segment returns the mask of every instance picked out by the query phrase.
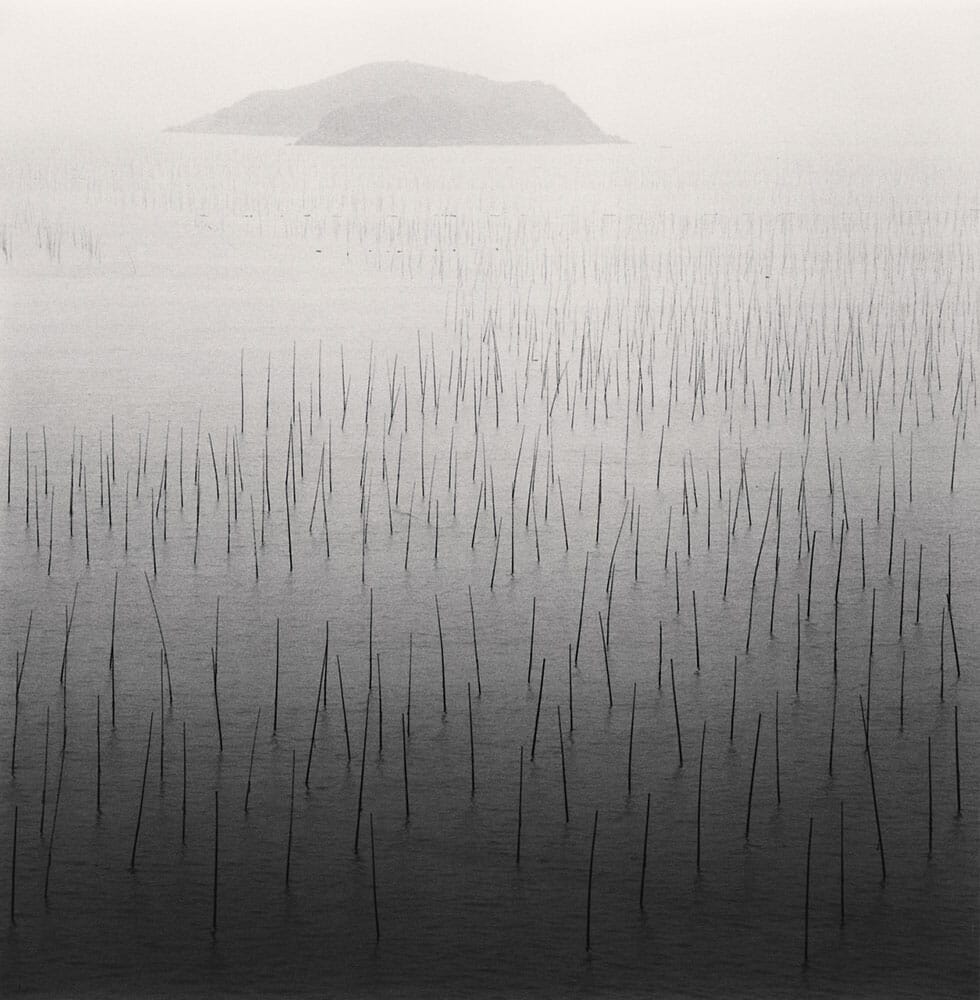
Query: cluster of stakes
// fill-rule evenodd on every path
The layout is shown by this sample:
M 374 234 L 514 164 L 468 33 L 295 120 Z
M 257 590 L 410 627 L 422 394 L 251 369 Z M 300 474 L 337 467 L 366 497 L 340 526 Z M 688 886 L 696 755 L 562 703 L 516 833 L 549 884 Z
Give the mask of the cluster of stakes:
M 213 844 L 210 927 L 222 933 L 222 833 L 248 816 L 258 747 L 266 731 L 291 748 L 282 879 L 290 884 L 298 783 L 313 796 L 320 768 L 353 768 L 359 779 L 349 816 L 351 850 L 370 850 L 374 934 L 384 937 L 384 843 L 376 812 L 395 813 L 392 801 L 365 806 L 366 760 L 393 731 L 403 823 L 428 805 L 413 798 L 413 769 L 412 698 L 444 716 L 465 712 L 471 799 L 489 786 L 512 788 L 512 860 L 520 867 L 527 830 L 526 772 L 553 741 L 563 806 L 554 826 L 583 821 L 591 834 L 582 865 L 582 944 L 591 950 L 594 862 L 604 817 L 575 791 L 589 762 L 566 754 L 600 699 L 619 723 L 592 738 L 627 739 L 609 754 L 623 769 L 601 777 L 630 796 L 652 777 L 634 763 L 646 699 L 664 699 L 678 771 L 697 770 L 696 805 L 687 823 L 692 873 L 703 868 L 703 764 L 747 722 L 752 755 L 744 775 L 744 813 L 729 824 L 733 843 L 750 839 L 758 773 L 771 752 L 777 810 L 781 806 L 780 747 L 803 739 L 786 720 L 786 698 L 820 700 L 826 742 L 795 748 L 831 779 L 843 755 L 861 755 L 866 784 L 806 789 L 819 806 L 799 819 L 799 956 L 809 960 L 812 840 L 838 842 L 840 922 L 850 889 L 844 859 L 868 842 L 849 817 L 874 812 L 873 849 L 887 881 L 889 837 L 874 776 L 881 748 L 905 737 L 908 683 L 931 705 L 952 703 L 952 738 L 920 740 L 928 784 L 910 776 L 888 795 L 928 802 L 921 857 L 934 853 L 934 783 L 940 780 L 962 814 L 958 684 L 969 676 L 955 586 L 959 539 L 941 520 L 962 493 L 956 469 L 978 393 L 972 347 L 953 302 L 918 301 L 908 328 L 871 303 L 864 316 L 812 316 L 803 304 L 777 321 L 757 303 L 690 302 L 673 297 L 568 325 L 559 300 L 451 317 L 439 339 L 418 337 L 409 358 L 352 357 L 320 342 L 276 370 L 273 358 L 235 357 L 237 411 L 177 428 L 164 419 L 53 438 L 50 427 L 9 429 L 6 468 L 6 532 L 24 518 L 18 558 L 35 563 L 22 620 L 5 624 L 16 640 L 11 706 L 4 716 L 14 805 L 8 827 L 10 924 L 18 924 L 22 899 L 42 896 L 56 911 L 66 782 L 90 788 L 93 823 L 103 812 L 105 741 L 125 738 L 140 793 L 114 820 L 129 831 L 129 868 L 139 869 L 145 844 L 144 802 L 157 748 L 160 772 L 179 775 L 181 831 Z M 356 667 L 336 653 L 341 626 L 321 618 L 322 649 L 309 649 L 302 683 L 280 677 L 280 618 L 235 623 L 236 640 L 255 658 L 249 683 L 228 682 L 223 596 L 254 603 L 328 605 L 342 577 L 346 619 L 359 620 Z M 502 724 L 514 701 L 500 697 L 503 684 L 530 693 L 511 752 L 481 759 L 479 727 Z M 240 760 L 241 788 L 217 776 L 204 802 L 187 791 L 215 769 L 187 756 L 189 730 L 216 760 Z M 777 640 L 796 654 L 777 668 L 783 692 L 739 701 Z M 112 603 L 91 611 L 84 670 L 72 648 L 78 595 L 110 591 Z M 150 625 L 141 668 L 117 690 L 120 638 Z M 408 595 L 407 635 L 377 634 L 376 606 Z M 637 839 L 636 903 L 643 908 L 651 833 L 650 792 Z M 209 669 L 178 661 L 173 631 L 210 645 Z M 181 580 L 204 577 L 209 598 L 189 622 Z M 60 663 L 35 652 L 37 629 L 60 636 Z M 226 703 L 251 720 L 247 739 L 229 739 Z M 870 594 L 870 613 L 859 622 L 841 591 Z M 534 592 L 518 622 L 511 592 L 523 579 Z M 504 641 L 489 634 L 496 600 L 509 618 Z M 65 769 L 74 747 L 97 760 L 89 771 Z M 703 674 L 725 705 L 681 684 Z M 928 451 L 926 483 L 915 478 L 919 440 Z M 114 735 L 121 712 L 140 725 Z M 280 699 L 306 706 L 283 718 Z M 843 441 L 860 441 L 862 454 L 847 454 Z M 840 743 L 841 726 L 864 737 Z M 431 663 L 436 684 L 418 680 Z

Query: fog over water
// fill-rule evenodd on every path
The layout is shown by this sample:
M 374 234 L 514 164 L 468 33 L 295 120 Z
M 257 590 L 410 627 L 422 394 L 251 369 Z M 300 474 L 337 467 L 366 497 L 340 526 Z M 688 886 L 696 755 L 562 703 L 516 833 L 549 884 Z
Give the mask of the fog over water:
M 806 130 L 787 128 L 794 92 L 778 85 L 796 52 L 800 87 L 826 51 L 841 60 L 867 36 L 838 30 L 844 10 L 785 12 L 612 8 L 605 23 L 531 3 L 523 42 L 511 7 L 479 47 L 449 9 L 390 15 L 370 45 L 364 15 L 338 16 L 334 52 L 317 63 L 312 31 L 286 44 L 299 9 L 248 8 L 210 65 L 157 87 L 154 77 L 226 24 L 222 9 L 176 10 L 169 27 L 110 6 L 64 9 L 46 25 L 26 6 L 5 14 L 2 38 L 38 44 L 36 123 L 8 88 L 0 112 L 17 136 L 0 151 L 0 552 L 0 898 L 0 988 L 5 995 L 975 996 L 978 990 L 980 553 L 977 544 L 978 151 L 947 92 L 969 35 L 969 16 L 862 6 L 853 24 L 881 28 L 862 92 L 847 90 L 848 126 L 832 128 L 833 91 L 817 89 Z M 404 58 L 559 84 L 604 128 L 640 141 L 597 148 L 345 149 L 298 147 L 277 139 L 159 133 L 263 86 L 293 86 L 373 58 Z M 675 105 L 629 84 L 708 64 L 725 66 Z M 104 34 L 104 70 L 68 87 L 79 21 Z M 919 85 L 905 103 L 888 53 L 919 34 Z M 754 90 L 772 98 L 768 114 L 743 99 Z M 949 62 L 920 70 L 944 39 Z M 798 48 L 741 43 L 793 36 Z
M 153 132 L 231 104 L 253 91 L 298 86 L 371 61 L 406 59 L 507 80 L 543 80 L 562 89 L 607 131 L 653 145 L 697 141 L 801 143 L 826 154 L 847 143 L 873 147 L 897 142 L 977 149 L 980 91 L 975 53 L 980 37 L 980 13 L 975 4 L 903 2 L 809 2 L 613 0 L 599 7 L 577 0 L 557 5 L 554 0 L 425 2 L 394 0 L 341 0 L 324 7 L 297 0 L 151 4 L 143 0 L 11 0 L 0 14 L 0 121 L 7 130 L 61 132 Z

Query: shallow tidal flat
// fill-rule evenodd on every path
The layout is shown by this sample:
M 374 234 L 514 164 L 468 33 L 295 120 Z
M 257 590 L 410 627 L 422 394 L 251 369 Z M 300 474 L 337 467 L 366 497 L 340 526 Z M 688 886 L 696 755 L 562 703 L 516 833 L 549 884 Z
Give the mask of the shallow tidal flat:
M 835 164 L 715 150 L 339 151 L 173 135 L 136 144 L 4 152 L 2 411 L 8 442 L 0 463 L 0 729 L 4 992 L 49 995 L 242 993 L 832 996 L 977 995 L 979 617 L 975 179 L 913 150 L 888 168 L 861 159 Z

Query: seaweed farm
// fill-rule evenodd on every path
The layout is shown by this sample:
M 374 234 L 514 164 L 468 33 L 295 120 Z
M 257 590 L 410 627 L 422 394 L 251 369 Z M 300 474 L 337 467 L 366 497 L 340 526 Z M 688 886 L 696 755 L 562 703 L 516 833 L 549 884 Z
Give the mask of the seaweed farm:
M 255 139 L 171 135 L 124 143 L 6 148 L 2 154 L 2 474 L 0 510 L 0 888 L 5 908 L 0 979 L 3 995 L 674 996 L 977 996 L 980 893 L 980 621 L 977 170 L 915 149 L 830 163 L 790 149 L 334 150 Z

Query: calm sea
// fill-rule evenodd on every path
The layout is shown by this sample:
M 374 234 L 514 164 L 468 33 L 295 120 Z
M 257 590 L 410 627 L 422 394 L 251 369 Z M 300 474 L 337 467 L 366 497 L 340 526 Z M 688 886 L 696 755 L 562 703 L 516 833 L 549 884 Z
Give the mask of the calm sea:
M 978 199 L 975 158 L 922 147 L 826 154 L 781 147 L 333 151 L 260 140 L 168 135 L 128 140 L 22 140 L 2 152 L 0 380 L 0 666 L 2 989 L 5 995 L 974 996 L 978 993 L 980 478 L 977 441 Z

